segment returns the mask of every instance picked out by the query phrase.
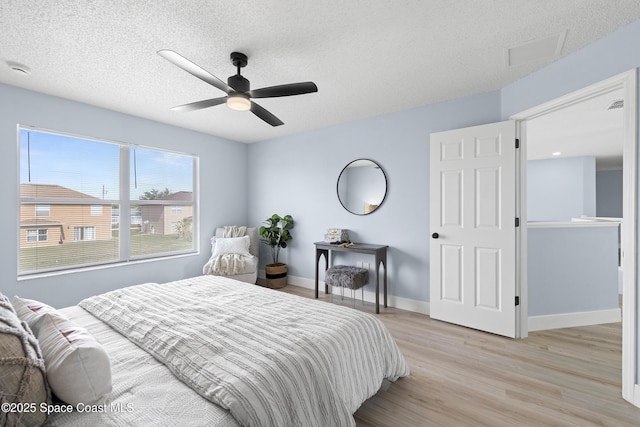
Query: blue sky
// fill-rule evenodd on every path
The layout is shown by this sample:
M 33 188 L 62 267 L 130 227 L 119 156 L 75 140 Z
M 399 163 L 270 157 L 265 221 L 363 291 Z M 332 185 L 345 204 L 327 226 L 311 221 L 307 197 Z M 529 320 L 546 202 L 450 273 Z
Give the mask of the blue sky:
M 47 184 L 57 184 L 95 197 L 115 200 L 119 199 L 119 190 L 118 177 L 120 145 L 25 129 L 20 129 L 20 183 Z M 190 156 L 132 146 L 130 152 L 130 184 L 131 199 L 136 199 L 145 192 L 154 188 L 161 190 L 168 188 L 171 192 L 184 191 L 192 191 L 193 162 Z M 134 149 L 135 153 L 135 176 L 134 173 Z

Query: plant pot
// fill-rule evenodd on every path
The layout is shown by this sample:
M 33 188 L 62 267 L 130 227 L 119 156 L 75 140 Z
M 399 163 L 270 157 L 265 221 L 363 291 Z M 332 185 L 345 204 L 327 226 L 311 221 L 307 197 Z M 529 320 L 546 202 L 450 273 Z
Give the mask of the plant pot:
M 266 282 L 266 286 L 273 289 L 277 289 L 285 287 L 287 284 L 287 265 L 283 263 L 277 263 L 275 264 L 268 264 L 265 266 Z

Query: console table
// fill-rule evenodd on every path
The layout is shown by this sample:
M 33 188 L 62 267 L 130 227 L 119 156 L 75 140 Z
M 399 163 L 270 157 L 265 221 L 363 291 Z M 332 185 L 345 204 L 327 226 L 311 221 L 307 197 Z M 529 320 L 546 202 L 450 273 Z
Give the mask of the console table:
M 342 252 L 361 253 L 375 256 L 375 261 L 374 265 L 375 271 L 375 289 L 376 313 L 379 313 L 379 269 L 381 264 L 384 268 L 383 273 L 383 285 L 384 307 L 387 307 L 387 251 L 388 245 L 380 245 L 360 243 L 356 243 L 352 246 L 342 246 L 325 242 L 315 242 L 316 251 L 315 260 L 315 298 L 318 298 L 319 289 L 319 263 L 320 259 L 324 254 L 325 260 L 325 271 L 329 268 L 330 262 L 330 256 L 331 252 Z M 325 294 L 328 293 L 328 285 L 325 284 Z

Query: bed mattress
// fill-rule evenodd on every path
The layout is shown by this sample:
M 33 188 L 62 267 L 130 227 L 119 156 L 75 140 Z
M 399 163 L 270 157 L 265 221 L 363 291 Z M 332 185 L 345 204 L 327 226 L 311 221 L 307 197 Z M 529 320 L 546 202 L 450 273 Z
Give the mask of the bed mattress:
M 203 398 L 172 374 L 164 365 L 116 331 L 80 307 L 74 306 L 59 310 L 76 323 L 88 329 L 105 348 L 111 359 L 113 392 L 103 407 L 88 407 L 86 412 L 75 411 L 71 413 L 52 413 L 47 420 L 46 426 L 74 427 L 133 426 L 179 426 L 183 427 L 202 426 L 238 427 L 238 424 L 229 412 Z

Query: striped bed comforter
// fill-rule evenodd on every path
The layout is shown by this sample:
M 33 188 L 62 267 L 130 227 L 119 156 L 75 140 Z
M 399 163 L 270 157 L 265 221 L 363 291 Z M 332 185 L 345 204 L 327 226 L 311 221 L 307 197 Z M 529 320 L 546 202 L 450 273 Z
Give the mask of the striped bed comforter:
M 208 400 L 230 411 L 239 424 L 246 426 L 355 426 L 353 414 L 363 402 L 377 392 L 385 378 L 391 381 L 409 374 L 408 366 L 386 327 L 374 316 L 348 308 L 291 295 L 217 276 L 201 276 L 163 284 L 145 284 L 117 290 L 83 300 L 79 305 L 118 331 L 166 365 L 178 378 Z

